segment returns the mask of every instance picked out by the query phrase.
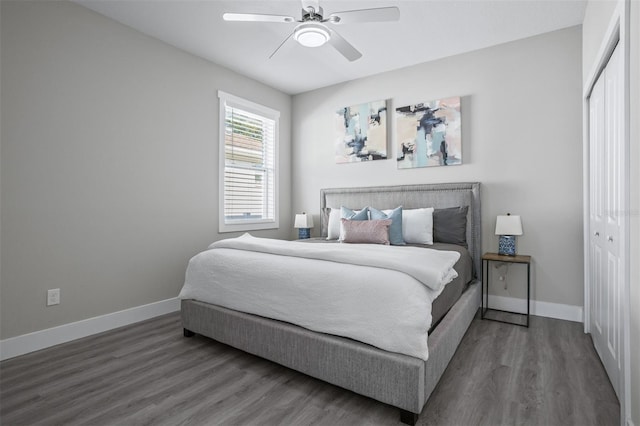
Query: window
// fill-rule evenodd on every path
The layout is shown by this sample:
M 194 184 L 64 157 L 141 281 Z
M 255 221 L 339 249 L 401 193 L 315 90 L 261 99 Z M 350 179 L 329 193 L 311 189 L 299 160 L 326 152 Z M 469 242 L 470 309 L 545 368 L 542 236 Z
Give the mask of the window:
M 219 228 L 220 232 L 226 232 L 275 228 L 279 226 L 277 208 L 278 204 L 277 193 L 277 155 L 279 112 L 220 91 L 220 201 Z

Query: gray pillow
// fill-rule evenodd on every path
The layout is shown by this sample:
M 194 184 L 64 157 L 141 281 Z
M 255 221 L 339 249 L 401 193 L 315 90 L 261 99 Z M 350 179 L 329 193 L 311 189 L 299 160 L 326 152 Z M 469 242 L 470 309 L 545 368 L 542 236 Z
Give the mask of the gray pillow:
M 460 245 L 467 247 L 466 234 L 467 219 L 468 205 L 461 207 L 457 207 L 441 209 L 435 209 L 433 213 L 433 228 L 434 242 L 448 243 Z

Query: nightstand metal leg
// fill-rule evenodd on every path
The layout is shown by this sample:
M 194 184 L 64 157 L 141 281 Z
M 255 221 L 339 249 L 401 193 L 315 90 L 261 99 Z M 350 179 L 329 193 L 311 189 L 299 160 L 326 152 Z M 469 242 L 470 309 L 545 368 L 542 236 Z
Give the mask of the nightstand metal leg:
M 484 319 L 485 311 L 485 306 L 488 305 L 488 297 L 485 305 L 485 298 L 488 293 L 488 262 L 485 260 L 483 260 L 482 283 L 481 282 L 482 287 L 481 296 L 481 319 Z M 485 292 L 485 285 L 487 286 L 486 293 Z
M 526 325 L 527 329 L 529 327 L 530 315 L 530 267 L 530 263 L 527 263 L 527 312 Z

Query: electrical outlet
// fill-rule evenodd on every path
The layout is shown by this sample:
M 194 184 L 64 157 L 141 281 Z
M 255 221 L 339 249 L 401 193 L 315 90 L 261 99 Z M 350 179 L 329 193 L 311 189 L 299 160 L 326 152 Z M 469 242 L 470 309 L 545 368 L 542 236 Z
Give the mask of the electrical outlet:
M 51 289 L 47 291 L 47 306 L 57 305 L 60 304 L 60 289 Z

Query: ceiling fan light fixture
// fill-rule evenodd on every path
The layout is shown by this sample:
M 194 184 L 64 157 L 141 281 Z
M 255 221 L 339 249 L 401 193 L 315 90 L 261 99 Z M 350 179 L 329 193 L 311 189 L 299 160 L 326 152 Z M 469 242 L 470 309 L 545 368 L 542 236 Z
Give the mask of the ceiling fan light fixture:
M 329 30 L 324 25 L 317 23 L 310 23 L 312 22 L 300 24 L 294 31 L 294 38 L 297 42 L 306 47 L 319 47 L 329 41 L 330 37 Z

